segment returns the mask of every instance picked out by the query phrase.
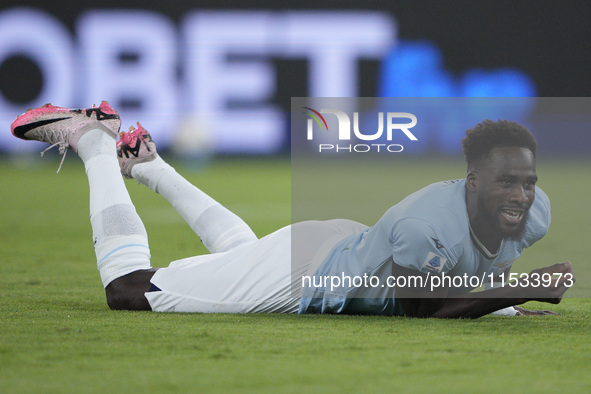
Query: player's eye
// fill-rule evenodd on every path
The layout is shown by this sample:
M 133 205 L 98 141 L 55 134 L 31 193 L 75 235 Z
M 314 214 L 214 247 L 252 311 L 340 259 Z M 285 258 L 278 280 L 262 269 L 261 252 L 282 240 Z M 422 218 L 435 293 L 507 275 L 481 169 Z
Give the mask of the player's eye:
M 534 188 L 536 183 L 536 181 L 534 180 L 530 180 L 525 183 L 525 188 L 529 190 L 530 189 Z

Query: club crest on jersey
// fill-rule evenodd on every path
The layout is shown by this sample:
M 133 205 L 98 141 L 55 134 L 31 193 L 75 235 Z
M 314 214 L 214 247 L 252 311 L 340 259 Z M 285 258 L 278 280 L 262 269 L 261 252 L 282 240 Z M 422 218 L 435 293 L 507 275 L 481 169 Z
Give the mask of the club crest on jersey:
M 496 268 L 496 270 L 499 272 L 505 271 L 508 267 L 509 268 L 516 259 L 511 259 L 511 260 L 504 262 L 497 262 L 492 265 Z
M 421 271 L 425 270 L 435 273 L 440 273 L 447 260 L 447 259 L 434 253 L 430 252 L 427 256 L 421 268 Z

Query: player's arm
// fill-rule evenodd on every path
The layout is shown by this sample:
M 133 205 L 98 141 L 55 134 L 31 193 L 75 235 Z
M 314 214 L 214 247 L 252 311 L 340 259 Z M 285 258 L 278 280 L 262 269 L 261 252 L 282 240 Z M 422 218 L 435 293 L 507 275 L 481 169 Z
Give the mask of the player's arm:
M 514 305 L 490 313 L 490 315 L 501 316 L 520 316 L 543 315 L 559 315 L 558 313 L 547 310 L 529 310 L 519 306 Z M 502 286 L 503 284 L 507 282 L 508 276 L 508 272 L 500 274 L 496 281 L 497 282 L 485 283 L 485 289 L 489 289 Z
M 519 306 L 514 305 L 509 307 L 501 309 L 491 313 L 490 315 L 505 316 L 520 316 L 559 315 L 559 313 L 547 310 L 529 310 Z M 499 287 L 508 280 L 508 272 L 507 272 L 500 275 L 496 283 L 490 283 L 491 286 L 485 286 L 486 289 L 494 288 L 495 287 Z
M 492 289 L 477 293 L 459 293 L 456 289 L 442 286 L 434 288 L 432 292 L 429 286 L 421 287 L 396 287 L 396 298 L 402 305 L 405 315 L 412 317 L 467 318 L 477 318 L 503 308 L 522 304 L 528 301 L 540 301 L 556 304 L 560 302 L 565 291 L 574 283 L 570 261 L 535 270 L 530 273 L 530 277 L 535 273 L 540 275 L 547 274 L 552 275 L 552 281 L 546 286 L 538 286 L 528 281 L 520 280 L 519 285 L 514 287 L 508 286 Z M 428 276 L 415 270 L 403 267 L 394 262 L 393 267 L 393 275 L 406 277 L 420 275 Z

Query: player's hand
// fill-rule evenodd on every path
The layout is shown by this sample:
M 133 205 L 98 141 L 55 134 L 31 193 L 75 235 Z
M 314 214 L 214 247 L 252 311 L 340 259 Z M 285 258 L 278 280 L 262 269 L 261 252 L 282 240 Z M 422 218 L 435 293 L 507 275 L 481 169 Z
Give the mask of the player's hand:
M 560 302 L 565 292 L 574 284 L 575 280 L 570 262 L 564 262 L 555 264 L 551 266 L 538 269 L 531 271 L 528 278 L 520 280 L 520 284 L 527 290 L 528 298 L 535 300 L 557 304 Z M 537 281 L 532 279 L 542 278 L 545 280 Z
M 517 310 L 517 312 L 516 316 L 520 316 L 539 315 L 558 315 L 560 314 L 551 311 L 545 310 L 529 310 L 516 306 L 512 307 Z

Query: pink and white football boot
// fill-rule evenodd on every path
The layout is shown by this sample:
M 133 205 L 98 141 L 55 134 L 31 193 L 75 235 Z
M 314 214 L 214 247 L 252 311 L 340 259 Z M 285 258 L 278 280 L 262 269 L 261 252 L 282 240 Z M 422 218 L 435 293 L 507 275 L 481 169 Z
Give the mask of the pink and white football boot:
M 146 162 L 153 160 L 157 157 L 156 145 L 148 132 L 137 122 L 137 128 L 131 126 L 128 132 L 121 132 L 119 141 L 117 141 L 117 154 L 122 174 L 127 178 L 132 178 L 131 169 L 136 164 Z
M 11 126 L 12 133 L 15 137 L 25 140 L 36 140 L 51 144 L 44 152 L 56 146 L 58 147 L 59 153 L 63 155 L 61 166 L 65 157 L 66 151 L 70 149 L 77 152 L 79 139 L 89 130 L 99 128 L 115 139 L 117 138 L 121 123 L 119 114 L 106 101 L 102 101 L 99 107 L 93 107 L 85 109 L 72 109 L 54 106 L 49 104 L 28 111 L 17 117 Z

